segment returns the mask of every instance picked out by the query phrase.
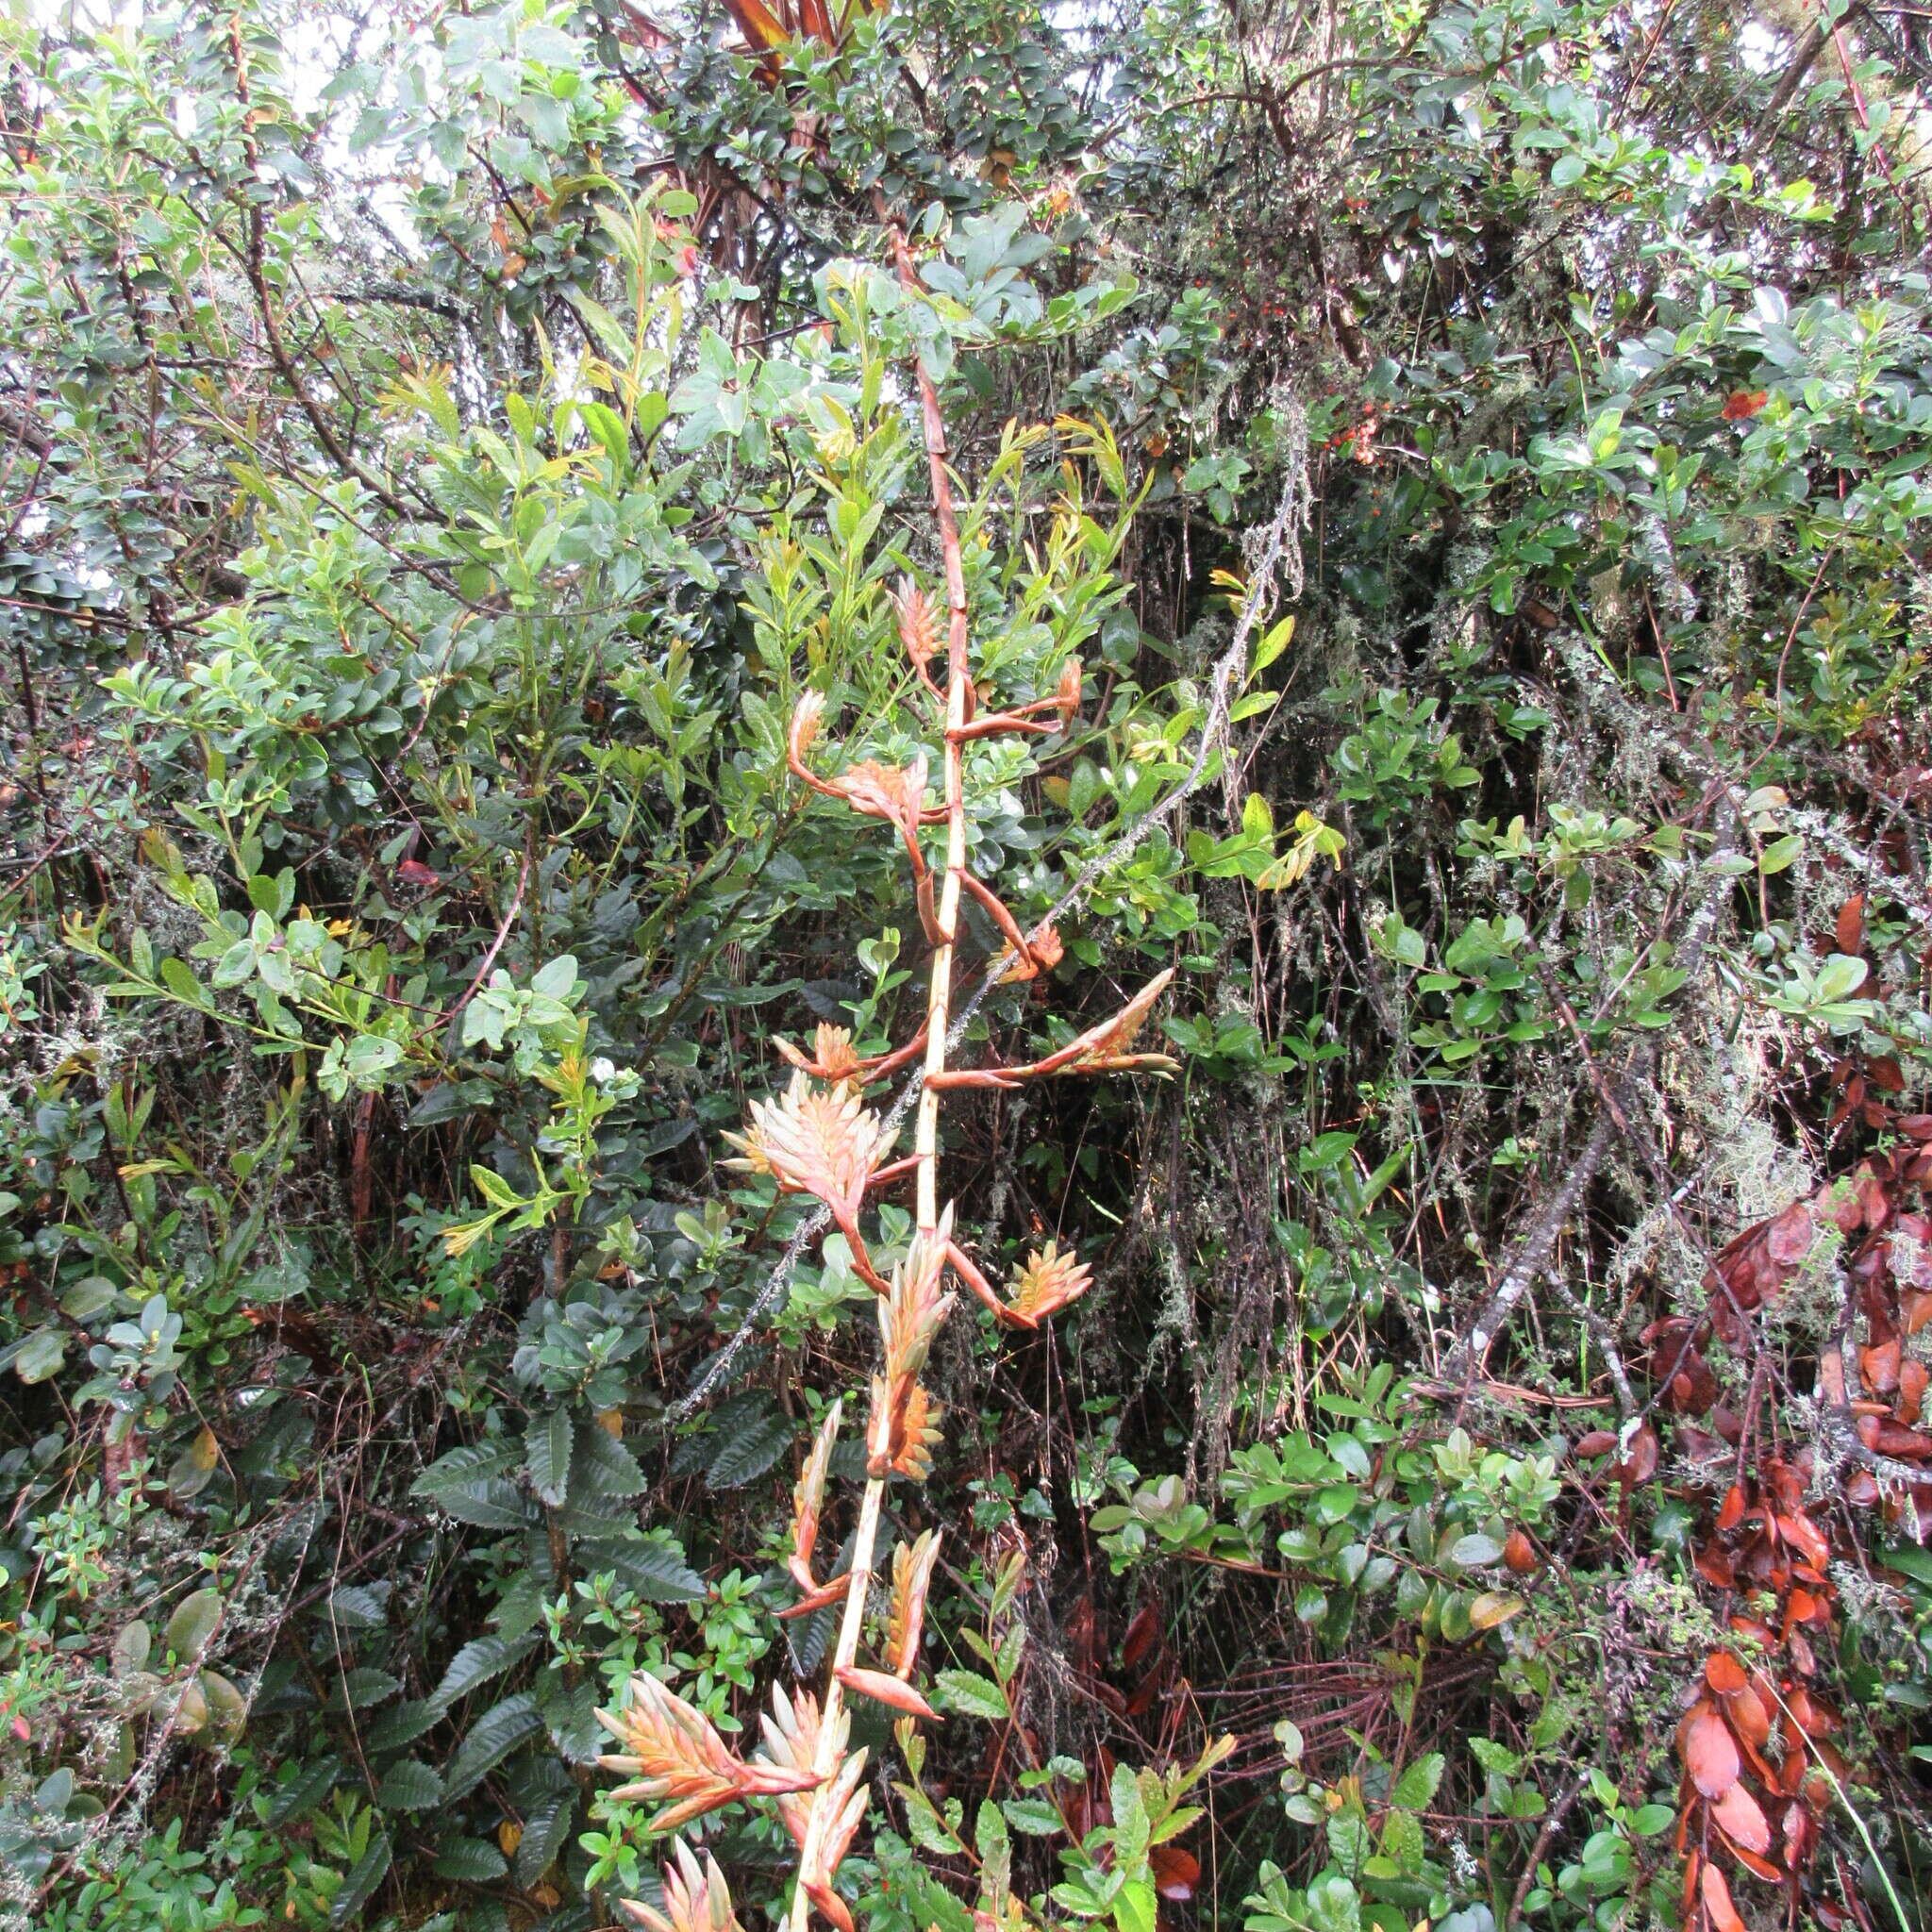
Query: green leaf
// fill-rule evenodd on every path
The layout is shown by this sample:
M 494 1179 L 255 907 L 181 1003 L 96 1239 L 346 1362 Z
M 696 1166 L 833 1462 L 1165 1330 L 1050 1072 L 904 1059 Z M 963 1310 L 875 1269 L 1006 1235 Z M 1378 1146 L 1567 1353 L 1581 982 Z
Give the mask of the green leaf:
M 1067 1829 L 1056 1807 L 1041 1798 L 1011 1798 L 1001 1801 L 1001 1807 L 1008 1824 L 1016 1830 L 1031 1836 L 1046 1837 L 1058 1835 Z
M 358 1667 L 345 1672 L 336 1684 L 324 1709 L 330 1713 L 371 1710 L 394 1695 L 401 1688 L 400 1680 L 390 1673 L 370 1667 Z
M 406 1811 L 427 1809 L 441 1803 L 444 1793 L 442 1778 L 433 1768 L 414 1758 L 403 1758 L 388 1768 L 375 1790 L 375 1802 L 383 1809 Z
M 611 1571 L 621 1585 L 647 1602 L 671 1603 L 696 1601 L 708 1596 L 708 1587 L 704 1578 L 690 1566 L 683 1547 L 670 1532 L 657 1528 L 639 1538 L 617 1541 L 587 1540 L 578 1545 L 578 1564 L 588 1574 Z
M 1817 974 L 1815 982 L 1818 1003 L 1833 1004 L 1855 994 L 1864 983 L 1868 975 L 1868 969 L 1863 958 L 1834 953 L 1825 961 Z
M 561 1003 L 568 1001 L 577 983 L 577 962 L 574 956 L 566 954 L 549 961 L 534 974 L 530 983 L 531 991 Z
M 15 1373 L 21 1381 L 29 1385 L 44 1382 L 59 1372 L 63 1364 L 66 1341 L 65 1332 L 48 1324 L 34 1330 L 12 1351 L 11 1360 Z
M 351 1868 L 330 1906 L 328 1922 L 331 1928 L 343 1928 L 361 1924 L 363 1909 L 388 1873 L 392 1859 L 392 1845 L 387 1835 L 379 1831 L 374 1833 L 365 1851 Z
M 572 1460 L 571 1495 L 575 1502 L 626 1502 L 644 1493 L 649 1484 L 630 1450 L 599 1425 L 580 1432 Z
M 202 1656 L 220 1624 L 223 1607 L 219 1594 L 212 1588 L 203 1588 L 187 1596 L 173 1613 L 165 1628 L 163 1639 L 164 1648 L 183 1661 Z
M 457 1520 L 486 1529 L 517 1529 L 525 1527 L 532 1518 L 521 1493 L 508 1477 L 523 1459 L 518 1444 L 493 1443 L 460 1447 L 441 1457 L 415 1480 L 410 1494 L 429 1501 Z
M 63 1291 L 59 1304 L 60 1311 L 71 1319 L 83 1324 L 109 1309 L 118 1299 L 119 1291 L 111 1281 L 98 1274 L 90 1274 L 73 1282 Z
M 1446 1758 L 1442 1753 L 1431 1753 L 1413 1761 L 1404 1771 L 1391 1792 L 1391 1804 L 1411 1811 L 1424 1811 L 1435 1797 L 1444 1773 Z
M 991 1721 L 1005 1720 L 1011 1714 L 1006 1694 L 997 1684 L 974 1673 L 961 1670 L 947 1670 L 938 1674 L 934 1683 L 941 1707 Z
M 452 1801 L 464 1796 L 516 1747 L 542 1731 L 544 1725 L 533 1696 L 528 1692 L 518 1692 L 493 1707 L 473 1724 L 444 1771 L 445 1797 Z
M 275 1788 L 269 1796 L 268 1822 L 272 1826 L 279 1826 L 304 1814 L 325 1800 L 341 1777 L 342 1767 L 339 1759 L 331 1756 L 310 1763 L 290 1781 Z
M 487 1884 L 505 1875 L 508 1869 L 508 1861 L 497 1846 L 483 1839 L 465 1837 L 442 1841 L 432 1868 L 437 1875 L 448 1879 L 477 1884 Z
M 1459 1568 L 1466 1569 L 1493 1564 L 1501 1558 L 1503 1552 L 1501 1543 L 1490 1536 L 1473 1533 L 1458 1538 L 1449 1549 L 1449 1561 Z
M 793 1440 L 794 1424 L 775 1407 L 762 1418 L 734 1431 L 719 1447 L 710 1459 L 707 1474 L 708 1484 L 714 1491 L 743 1487 L 770 1470 L 779 1459 Z
M 563 1850 L 570 1838 L 576 1812 L 576 1793 L 568 1784 L 544 1792 L 525 1809 L 523 1833 L 515 1856 L 515 1872 L 518 1883 L 526 1889 L 535 1884 Z
M 539 1640 L 534 1634 L 511 1638 L 496 1635 L 486 1635 L 465 1643 L 452 1659 L 427 1703 L 439 1714 L 446 1711 L 459 1699 L 509 1669 L 536 1647 Z
M 1113 1901 L 1113 1917 L 1118 1932 L 1156 1932 L 1158 1907 L 1155 1888 L 1151 1881 L 1132 1878 L 1122 1885 Z
M 525 1435 L 526 1454 L 525 1468 L 539 1500 L 553 1507 L 564 1503 L 568 1491 L 574 1426 L 569 1411 L 559 1407 L 531 1420 Z
M 367 1747 L 374 1751 L 394 1749 L 415 1741 L 441 1721 L 444 1711 L 430 1699 L 408 1701 L 386 1711 L 370 1727 L 366 1735 Z

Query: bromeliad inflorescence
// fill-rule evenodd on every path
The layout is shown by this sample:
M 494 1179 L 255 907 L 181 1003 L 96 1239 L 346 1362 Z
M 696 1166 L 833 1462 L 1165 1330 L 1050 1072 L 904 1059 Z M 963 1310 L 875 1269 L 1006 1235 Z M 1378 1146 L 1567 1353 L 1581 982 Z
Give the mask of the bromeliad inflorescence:
M 875 1292 L 881 1348 L 865 1432 L 865 1478 L 847 1571 L 824 1579 L 814 1565 L 843 1404 L 834 1402 L 818 1431 L 795 1488 L 790 1572 L 801 1593 L 789 1617 L 844 1603 L 823 1695 L 776 1688 L 758 1758 L 739 1760 L 703 1719 L 648 1676 L 634 1678 L 630 1705 L 604 1720 L 625 1741 L 625 1754 L 603 1762 L 641 1775 L 625 1792 L 677 1801 L 657 1823 L 663 1829 L 732 1799 L 770 1797 L 798 1853 L 791 1932 L 806 1932 L 814 1909 L 842 1932 L 853 1924 L 834 1880 L 865 1810 L 864 1750 L 849 1751 L 844 1694 L 866 1695 L 914 1720 L 938 1717 L 916 1685 L 924 1615 L 941 1541 L 932 1528 L 894 1550 L 887 1631 L 877 1666 L 858 1661 L 888 1481 L 925 1479 L 941 1437 L 941 1410 L 921 1379 L 932 1344 L 957 1302 L 950 1276 L 1009 1325 L 1030 1331 L 1089 1289 L 1091 1269 L 1052 1242 L 1030 1255 L 1001 1294 L 953 1237 L 953 1208 L 940 1204 L 938 1123 L 942 1095 L 957 1089 L 1008 1088 L 1050 1075 L 1174 1070 L 1168 1055 L 1132 1050 L 1135 1037 L 1173 975 L 1162 972 L 1114 1015 L 1056 1052 L 1025 1064 L 958 1069 L 946 1065 L 963 904 L 969 898 L 989 916 L 1002 941 L 988 976 L 1003 983 L 1030 979 L 1061 960 L 1061 940 L 1049 923 L 1028 932 L 967 862 L 965 746 L 1007 734 L 1041 737 L 1069 729 L 1082 701 L 1082 667 L 1070 654 L 1050 696 L 982 712 L 972 672 L 963 558 L 939 397 L 923 360 L 916 373 L 944 588 L 945 638 L 932 598 L 908 578 L 891 597 L 900 641 L 933 716 L 942 802 L 926 803 L 932 765 L 925 754 L 896 766 L 864 758 L 833 773 L 816 769 L 827 721 L 824 695 L 809 690 L 796 704 L 787 739 L 787 767 L 808 789 L 893 827 L 908 861 L 922 927 L 932 947 L 924 1020 L 913 1038 L 889 1055 L 860 1057 L 845 1028 L 821 1024 L 809 1050 L 776 1042 L 795 1072 L 782 1095 L 755 1104 L 734 1164 L 773 1177 L 781 1191 L 815 1196 L 850 1247 L 855 1272 Z M 876 1266 L 860 1224 L 869 1192 L 908 1174 L 916 1179 L 915 1234 L 890 1275 Z M 714 1867 L 701 1873 L 682 1844 L 664 1890 L 675 1932 L 723 1932 L 730 1902 Z M 865 1089 L 924 1058 L 912 1154 L 892 1159 L 893 1129 L 865 1101 Z M 920 288 L 903 232 L 890 227 L 903 287 Z M 927 828 L 942 829 L 943 854 L 930 860 L 921 840 Z M 664 1916 L 634 1907 L 640 1921 L 663 1932 Z

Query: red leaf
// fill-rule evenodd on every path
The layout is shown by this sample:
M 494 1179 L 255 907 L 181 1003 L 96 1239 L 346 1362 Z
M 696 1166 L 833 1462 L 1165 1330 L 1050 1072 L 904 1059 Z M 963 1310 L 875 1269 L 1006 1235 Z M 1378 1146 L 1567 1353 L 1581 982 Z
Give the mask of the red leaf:
M 1768 401 L 1768 392 L 1763 391 L 1739 391 L 1731 392 L 1723 407 L 1722 416 L 1724 421 L 1740 421 L 1752 417 L 1765 407 Z
M 1739 1845 L 1760 1855 L 1769 1851 L 1772 1840 L 1770 1825 L 1760 1807 L 1740 1781 L 1712 1802 L 1711 1815 L 1727 1836 Z
M 426 864 L 412 858 L 408 858 L 400 862 L 396 869 L 398 877 L 408 884 L 422 887 L 430 887 L 441 883 L 441 874 Z
M 1716 1527 L 1721 1532 L 1735 1528 L 1743 1519 L 1745 1511 L 1745 1497 L 1742 1486 L 1734 1482 L 1727 1491 L 1716 1519 Z
M 1603 1430 L 1595 1430 L 1588 1433 L 1579 1440 L 1575 1447 L 1575 1454 L 1580 1457 L 1594 1457 L 1602 1455 L 1616 1447 L 1618 1439 L 1614 1432 Z
M 1700 1701 L 1680 1725 L 1678 1735 L 1680 1752 L 1694 1785 L 1706 1798 L 1719 1798 L 1738 1782 L 1741 1767 L 1737 1742 L 1724 1720 L 1709 1703 Z
M 1534 1544 L 1525 1532 L 1519 1527 L 1512 1530 L 1504 1546 L 1503 1559 L 1507 1567 L 1514 1574 L 1524 1574 L 1534 1571 L 1539 1563 Z

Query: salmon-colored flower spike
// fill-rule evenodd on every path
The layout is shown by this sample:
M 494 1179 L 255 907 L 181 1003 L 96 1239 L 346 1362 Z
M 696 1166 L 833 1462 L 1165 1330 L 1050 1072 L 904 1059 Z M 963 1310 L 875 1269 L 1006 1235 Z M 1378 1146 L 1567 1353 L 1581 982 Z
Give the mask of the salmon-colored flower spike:
M 774 1037 L 773 1045 L 794 1068 L 828 1083 L 851 1082 L 865 1083 L 891 1075 L 919 1057 L 924 1050 L 927 1030 L 923 1024 L 912 1040 L 892 1053 L 867 1058 L 855 1053 L 849 1029 L 822 1023 L 816 1028 L 813 1049 L 809 1056 L 781 1037 Z
M 772 1713 L 761 1718 L 762 1751 L 758 1763 L 775 1777 L 798 1777 L 817 1761 L 838 1762 L 836 1774 L 809 1793 L 780 1795 L 776 1807 L 782 1823 L 801 1852 L 800 1885 L 814 1906 L 842 1932 L 852 1932 L 851 1917 L 831 1884 L 864 1812 L 866 1796 L 862 1782 L 867 1751 L 844 1754 L 850 1721 L 842 1707 L 825 1718 L 809 1691 L 788 1692 L 774 1685 Z
M 910 576 L 903 577 L 891 600 L 898 621 L 899 636 L 915 671 L 927 691 L 943 705 L 945 695 L 932 676 L 930 663 L 941 648 L 937 616 L 923 589 Z
M 927 1600 L 940 1548 L 940 1535 L 929 1527 L 912 1544 L 900 1543 L 894 1554 L 891 1598 L 885 1650 L 888 1667 L 896 1677 L 909 1681 L 916 1670 Z
M 799 1882 L 814 1907 L 841 1932 L 856 1932 L 850 1910 L 834 1888 L 837 1873 L 867 1809 L 867 1794 L 862 1779 L 868 1752 L 862 1748 L 846 1757 L 832 1780 L 813 1799 L 817 1829 L 810 1835 L 800 1868 Z
M 802 1777 L 811 1771 L 820 1744 L 823 1721 L 819 1704 L 809 1691 L 803 1690 L 788 1694 L 781 1685 L 773 1685 L 773 1713 L 760 1716 L 761 1749 L 756 1762 L 774 1776 Z M 804 1848 L 813 1800 L 798 1793 L 804 1787 L 794 1787 L 791 1792 L 778 1796 L 775 1807 L 781 1821 L 796 1844 Z M 827 1757 L 841 1755 L 850 1723 L 841 1710 L 834 1721 Z
M 1055 1053 L 1027 1065 L 930 1073 L 925 1085 L 934 1091 L 965 1088 L 1012 1088 L 1026 1079 L 1055 1074 L 1096 1074 L 1134 1071 L 1168 1074 L 1178 1070 L 1179 1062 L 1165 1053 L 1133 1053 L 1128 1050 L 1155 1004 L 1174 974 L 1171 967 L 1154 977 L 1117 1015 L 1089 1030 Z
M 665 1868 L 661 1874 L 664 1909 L 661 1913 L 642 1901 L 624 1900 L 619 1902 L 629 1919 L 648 1932 L 742 1932 L 736 1920 L 727 1885 L 714 1859 L 708 1853 L 702 1867 L 681 1839 L 675 1845 L 675 1869 Z
M 1030 1253 L 1024 1265 L 1013 1275 L 1004 1315 L 1018 1325 L 1034 1329 L 1050 1315 L 1086 1293 L 1092 1285 L 1092 1270 L 1072 1252 L 1062 1252 L 1050 1241 L 1044 1249 Z
M 622 1753 L 599 1757 L 602 1767 L 632 1775 L 633 1781 L 613 1790 L 612 1797 L 628 1800 L 674 1800 L 673 1807 L 654 1820 L 654 1829 L 667 1831 L 719 1806 L 750 1796 L 785 1794 L 809 1789 L 823 1780 L 807 1766 L 796 1770 L 742 1761 L 731 1752 L 708 1719 L 647 1673 L 633 1674 L 623 1712 L 597 1711 L 598 1720 L 625 1747 Z
M 907 1715 L 937 1722 L 940 1715 L 915 1688 L 894 1675 L 858 1666 L 846 1666 L 836 1669 L 838 1681 L 847 1689 L 870 1697 Z
M 857 1221 L 867 1190 L 878 1174 L 892 1136 L 878 1116 L 866 1109 L 856 1088 L 842 1082 L 824 1091 L 815 1090 L 808 1074 L 798 1072 L 781 1097 L 753 1103 L 751 1126 L 745 1135 L 725 1134 L 724 1138 L 741 1155 L 724 1165 L 774 1176 L 782 1192 L 809 1192 L 824 1202 L 852 1247 L 856 1271 L 881 1293 L 887 1286 L 872 1267 Z
M 852 1582 L 849 1572 L 822 1586 L 815 1578 L 810 1566 L 822 1515 L 831 1456 L 842 1410 L 842 1401 L 835 1401 L 821 1425 L 793 1491 L 792 1550 L 787 1568 L 803 1593 L 802 1601 L 779 1614 L 786 1619 L 801 1616 L 842 1597 Z
M 950 1213 L 947 1209 L 935 1231 L 916 1233 L 905 1260 L 894 1270 L 888 1291 L 878 1304 L 884 1372 L 873 1380 L 873 1407 L 868 1428 L 868 1471 L 874 1475 L 885 1475 L 907 1443 L 907 1425 L 919 1374 L 923 1370 L 933 1341 L 954 1305 L 955 1297 L 943 1291 L 943 1277 L 950 1248 Z

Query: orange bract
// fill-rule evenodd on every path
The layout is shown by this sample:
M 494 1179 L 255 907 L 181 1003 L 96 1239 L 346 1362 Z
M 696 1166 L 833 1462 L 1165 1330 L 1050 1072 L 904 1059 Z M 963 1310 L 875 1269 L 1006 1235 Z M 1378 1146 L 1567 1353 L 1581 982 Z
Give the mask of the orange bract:
M 932 1472 L 932 1452 L 944 1439 L 939 1423 L 944 1411 L 923 1385 L 915 1384 L 908 1396 L 901 1415 L 897 1420 L 891 1447 L 892 1473 L 922 1483 Z
M 894 1555 L 892 1589 L 886 1643 L 887 1665 L 896 1676 L 908 1680 L 916 1667 L 926 1601 L 939 1553 L 940 1540 L 937 1531 L 928 1528 L 910 1545 L 900 1543 Z
M 847 1689 L 871 1697 L 907 1715 L 936 1721 L 939 1715 L 917 1690 L 897 1676 L 856 1666 L 841 1666 L 835 1672 L 840 1683 Z
M 1092 1285 L 1092 1270 L 1072 1252 L 1062 1252 L 1050 1241 L 1044 1249 L 1030 1253 L 1024 1265 L 1013 1275 L 1004 1313 L 1017 1325 L 1035 1328 L 1041 1320 L 1083 1295 Z
M 916 1396 L 924 1397 L 916 1381 L 935 1338 L 954 1305 L 955 1297 L 942 1291 L 950 1221 L 949 1209 L 933 1234 L 916 1234 L 906 1259 L 894 1270 L 888 1292 L 877 1305 L 882 1341 L 883 1373 L 874 1378 L 868 1438 L 869 1471 L 884 1475 L 914 1445 L 910 1436 Z M 922 1437 L 931 1425 L 930 1398 L 920 1401 L 917 1422 Z
M 793 1067 L 822 1080 L 837 1083 L 853 1079 L 861 1070 L 863 1063 L 854 1049 L 850 1029 L 822 1023 L 816 1027 L 812 1053 L 809 1058 L 782 1037 L 774 1037 L 772 1044 Z
M 823 1586 L 816 1581 L 810 1567 L 824 1504 L 830 1457 L 840 1423 L 843 1403 L 835 1401 L 821 1425 L 793 1491 L 793 1549 L 787 1567 L 804 1594 L 804 1601 L 783 1615 L 795 1616 L 841 1596 L 850 1582 L 849 1574 Z

